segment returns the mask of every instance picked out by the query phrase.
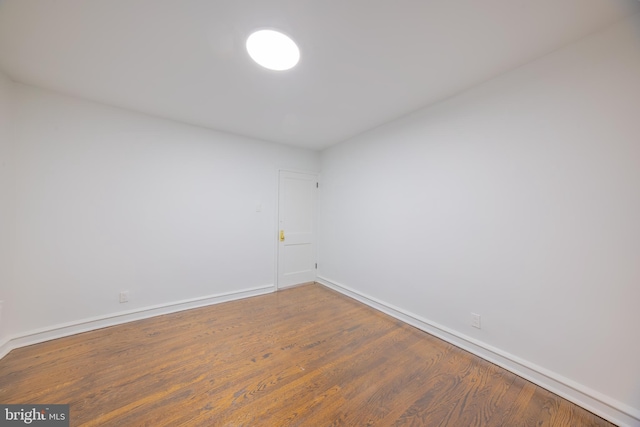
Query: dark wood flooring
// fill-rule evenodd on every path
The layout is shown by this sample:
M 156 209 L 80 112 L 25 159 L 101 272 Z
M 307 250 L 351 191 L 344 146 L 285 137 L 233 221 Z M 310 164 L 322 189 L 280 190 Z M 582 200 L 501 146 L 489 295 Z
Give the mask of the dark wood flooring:
M 505 370 L 320 285 L 312 284 L 261 296 L 163 316 L 63 338 L 14 350 L 0 361 L 0 403 L 69 403 L 72 426 L 465 426 L 609 426 L 613 425 L 581 408 Z

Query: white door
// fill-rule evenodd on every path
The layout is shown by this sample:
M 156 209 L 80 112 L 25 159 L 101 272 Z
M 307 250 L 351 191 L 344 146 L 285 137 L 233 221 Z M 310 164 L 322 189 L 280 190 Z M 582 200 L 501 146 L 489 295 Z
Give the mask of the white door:
M 278 288 L 314 281 L 316 277 L 316 211 L 317 187 L 317 175 L 280 171 L 279 183 L 278 246 Z

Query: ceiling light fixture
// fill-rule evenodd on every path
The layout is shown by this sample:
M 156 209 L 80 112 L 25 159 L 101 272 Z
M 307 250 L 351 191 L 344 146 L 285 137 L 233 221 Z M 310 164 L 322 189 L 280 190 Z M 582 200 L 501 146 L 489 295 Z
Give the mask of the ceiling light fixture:
M 255 62 L 264 67 L 271 70 L 281 71 L 293 68 L 298 62 L 300 58 L 300 52 L 297 46 L 293 40 L 284 34 L 273 30 L 260 30 L 251 34 L 246 41 L 246 47 L 250 56 Z

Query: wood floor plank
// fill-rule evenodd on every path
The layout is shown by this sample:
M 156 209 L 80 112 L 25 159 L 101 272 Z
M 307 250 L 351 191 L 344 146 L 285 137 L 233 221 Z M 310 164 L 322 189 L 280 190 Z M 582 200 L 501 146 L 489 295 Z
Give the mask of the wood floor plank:
M 612 426 L 597 416 L 509 372 L 445 342 L 315 283 L 266 295 L 152 318 L 16 349 L 0 361 L 0 403 L 70 403 L 72 426 L 465 426 Z
M 477 362 L 467 376 L 461 380 L 470 385 L 461 393 L 456 406 L 450 417 L 450 421 L 453 425 L 476 426 L 486 426 L 494 413 L 495 413 L 497 404 L 504 395 L 506 391 L 513 381 L 513 375 L 498 367 L 482 360 L 477 360 Z

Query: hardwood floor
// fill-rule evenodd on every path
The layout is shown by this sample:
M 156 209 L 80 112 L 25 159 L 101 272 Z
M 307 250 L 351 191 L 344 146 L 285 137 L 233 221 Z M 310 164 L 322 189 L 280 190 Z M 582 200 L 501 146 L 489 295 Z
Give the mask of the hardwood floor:
M 153 318 L 68 337 L 11 351 L 0 363 L 0 403 L 70 403 L 71 426 L 466 426 L 608 426 L 612 425 L 583 409 L 507 371 L 320 285 L 311 284 L 257 297 Z

